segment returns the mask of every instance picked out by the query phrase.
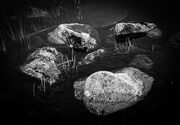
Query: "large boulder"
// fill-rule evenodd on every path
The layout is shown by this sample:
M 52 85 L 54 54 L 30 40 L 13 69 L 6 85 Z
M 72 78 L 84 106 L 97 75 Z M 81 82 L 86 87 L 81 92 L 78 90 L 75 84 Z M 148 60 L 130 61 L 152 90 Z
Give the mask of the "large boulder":
M 63 62 L 64 60 L 64 56 L 54 48 L 50 47 L 42 47 L 44 48 L 39 48 L 32 53 L 28 56 L 25 62 L 20 68 L 22 72 L 33 77 L 45 82 L 48 82 L 50 85 L 56 82 L 58 79 L 59 74 L 61 74 L 61 71 L 62 67 L 58 67 L 57 64 L 59 64 Z
M 100 39 L 98 33 L 94 28 L 89 25 L 76 23 L 71 23 L 69 24 L 62 24 L 57 27 L 53 32 L 48 33 L 48 38 L 49 42 L 54 44 L 61 45 L 65 45 L 78 51 L 84 51 L 88 52 L 90 50 L 96 49 L 98 47 Z
M 86 107 L 90 112 L 95 114 L 98 115 L 107 115 L 124 109 L 134 104 L 144 96 L 148 93 L 154 80 L 154 79 L 145 73 L 137 69 L 132 67 L 128 67 L 123 69 L 119 71 L 115 71 L 114 73 L 109 71 L 99 71 L 92 74 L 86 78 L 81 79 L 75 82 L 74 86 L 75 92 L 75 97 L 80 100 L 84 100 L 83 101 Z

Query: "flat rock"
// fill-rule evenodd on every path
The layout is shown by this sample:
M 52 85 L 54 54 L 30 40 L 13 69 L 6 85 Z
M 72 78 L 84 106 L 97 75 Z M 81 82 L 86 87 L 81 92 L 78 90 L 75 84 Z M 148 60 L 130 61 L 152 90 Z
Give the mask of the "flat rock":
M 48 33 L 48 38 L 49 42 L 54 44 L 61 45 L 65 45 L 78 51 L 84 51 L 88 52 L 90 50 L 96 49 L 98 47 L 98 43 L 100 40 L 98 32 L 92 27 L 90 25 L 75 23 L 71 23 L 69 24 L 61 24 L 52 32 Z
M 32 7 L 30 8 L 30 12 L 31 13 L 27 14 L 27 18 L 40 18 L 49 17 L 50 16 L 48 12 L 45 10 L 39 9 L 41 8 Z
M 128 36 L 131 39 L 135 39 L 147 36 L 152 38 L 155 37 L 159 37 L 161 36 L 161 32 L 154 23 L 142 22 L 129 22 L 127 23 L 123 22 L 121 23 L 117 23 L 114 28 L 114 32 L 116 40 L 119 41 L 125 42 L 125 40 Z
M 150 58 L 145 55 L 139 54 L 138 55 L 137 54 L 131 62 L 130 62 L 129 66 L 133 66 L 138 68 L 147 69 L 151 69 L 154 63 L 153 62 Z
M 83 58 L 82 59 L 79 63 L 78 61 L 78 65 L 85 65 L 93 63 L 95 60 L 95 58 L 100 57 L 104 52 L 105 54 L 105 50 L 103 49 L 99 49 L 95 51 L 88 54 Z
M 58 78 L 59 74 L 61 74 L 60 68 L 56 65 L 63 62 L 63 55 L 54 48 L 50 47 L 42 47 L 44 48 L 39 48 L 32 53 L 28 56 L 25 62 L 20 68 L 22 72 L 26 74 L 36 78 L 42 81 L 47 82 L 51 85 L 51 84 L 55 83 Z
M 108 71 L 98 71 L 92 74 L 86 78 L 83 78 L 75 82 L 74 86 L 75 92 L 75 96 L 78 100 L 82 100 L 87 109 L 92 113 L 98 115 L 107 115 L 124 109 L 136 103 L 143 95 L 147 94 L 150 89 L 154 79 L 145 73 L 133 67 L 129 67 L 123 69 L 119 71 L 112 72 Z

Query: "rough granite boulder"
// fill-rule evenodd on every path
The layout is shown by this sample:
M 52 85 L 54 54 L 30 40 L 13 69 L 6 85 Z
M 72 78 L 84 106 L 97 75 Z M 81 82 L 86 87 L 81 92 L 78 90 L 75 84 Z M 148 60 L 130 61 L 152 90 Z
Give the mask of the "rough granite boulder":
M 47 82 L 51 85 L 51 84 L 55 83 L 58 78 L 59 74 L 61 74 L 61 67 L 57 67 L 57 64 L 59 64 L 63 62 L 63 55 L 54 48 L 50 47 L 42 47 L 44 48 L 39 48 L 32 53 L 28 56 L 25 62 L 20 68 L 21 71 L 26 74 L 38 79 L 42 81 Z
M 107 115 L 124 109 L 131 106 L 137 102 L 144 97 L 149 91 L 154 80 L 153 77 L 151 77 L 145 73 L 137 69 L 132 67 L 128 67 L 123 69 L 119 71 L 115 71 L 114 73 L 109 71 L 99 71 L 92 74 L 86 78 L 83 78 L 75 82 L 74 86 L 75 92 L 75 97 L 80 100 L 83 100 L 84 104 L 89 111 L 97 115 Z
M 99 35 L 96 29 L 95 29 L 89 25 L 76 23 L 71 23 L 69 24 L 61 24 L 52 32 L 48 33 L 48 38 L 49 42 L 58 45 L 65 45 L 71 48 L 72 48 L 77 51 L 83 51 L 88 52 L 88 51 L 96 49 L 98 47 L 99 43 L 100 40 Z

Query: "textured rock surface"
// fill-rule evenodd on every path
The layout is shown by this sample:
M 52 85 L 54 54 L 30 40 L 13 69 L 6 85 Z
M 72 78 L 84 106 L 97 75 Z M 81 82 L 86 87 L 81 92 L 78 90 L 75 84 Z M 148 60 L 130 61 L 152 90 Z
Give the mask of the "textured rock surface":
M 115 31 L 115 35 L 120 35 L 125 34 L 123 35 L 133 33 L 147 32 L 157 27 L 156 26 L 154 23 L 143 22 L 137 23 L 133 22 L 127 23 L 122 22 L 124 23 L 120 23 L 116 24 L 114 31 Z
M 28 57 L 25 63 L 20 67 L 21 71 L 26 74 L 44 81 L 45 82 L 49 82 L 47 83 L 53 84 L 58 78 L 58 76 L 61 72 L 57 66 L 56 64 L 63 62 L 63 55 L 54 48 L 50 47 L 44 47 L 36 50 L 31 54 Z
M 134 22 L 126 23 L 122 22 L 124 23 L 119 23 L 115 25 L 114 31 L 116 40 L 118 41 L 125 42 L 125 40 L 128 36 L 130 40 L 132 39 L 136 39 L 142 37 L 148 36 L 149 37 L 159 37 L 161 36 L 161 32 L 154 23 L 142 22 L 138 23 Z
M 94 62 L 96 60 L 94 59 L 102 55 L 105 51 L 104 49 L 99 49 L 95 51 L 90 53 L 83 58 L 80 62 L 78 62 L 79 65 L 83 65 L 86 64 L 86 65 Z
M 136 55 L 132 61 L 131 61 L 129 65 L 132 66 L 139 68 L 147 69 L 151 69 L 154 63 L 153 62 L 150 58 L 145 55 L 139 54 L 137 55 Z
M 80 100 L 82 100 L 89 111 L 97 115 L 107 115 L 114 112 L 125 109 L 126 108 L 134 104 L 146 93 L 147 94 L 150 89 L 152 83 L 153 83 L 154 79 L 146 74 L 135 68 L 131 67 L 122 70 L 114 73 L 107 71 L 99 71 L 92 74 L 89 77 L 76 81 L 74 85 L 75 93 L 75 97 Z
M 58 27 L 52 32 L 48 33 L 48 39 L 51 43 L 61 45 L 67 45 L 69 47 L 74 48 L 74 50 L 87 51 L 94 49 L 98 46 L 98 43 L 100 40 L 98 33 L 94 28 L 88 25 L 76 23 L 72 23 L 70 24 L 62 24 Z

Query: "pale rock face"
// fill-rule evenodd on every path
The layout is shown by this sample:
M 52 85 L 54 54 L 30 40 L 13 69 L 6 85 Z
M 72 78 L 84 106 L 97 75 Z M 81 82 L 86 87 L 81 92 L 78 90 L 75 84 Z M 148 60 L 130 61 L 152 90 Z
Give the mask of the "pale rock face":
M 80 62 L 77 63 L 80 65 L 85 65 L 93 63 L 95 60 L 95 58 L 99 57 L 106 52 L 105 51 L 104 49 L 99 49 L 95 51 L 90 53 L 83 58 Z
M 138 101 L 141 96 L 145 93 L 146 93 L 149 87 L 153 83 L 154 79 L 137 69 L 132 67 L 130 67 L 114 73 L 109 71 L 99 71 L 92 74 L 88 77 L 75 82 L 74 86 L 75 90 L 75 97 L 80 100 L 82 100 L 89 111 L 97 115 L 107 115 L 114 112 L 125 109 L 133 104 Z
M 171 35 L 171 38 L 170 36 L 169 41 L 173 48 L 174 47 L 176 49 L 180 49 L 180 31 L 176 33 Z
M 50 85 L 56 82 L 57 79 L 58 81 L 58 75 L 62 73 L 61 72 L 56 65 L 57 62 L 59 62 L 63 61 L 63 55 L 54 48 L 50 47 L 44 47 L 36 50 L 34 52 L 28 56 L 26 61 L 20 68 L 22 72 L 26 74 L 31 76 L 49 83 Z
M 98 43 L 100 40 L 98 33 L 94 28 L 88 25 L 84 24 L 75 23 L 72 23 L 68 24 L 62 24 L 58 27 L 52 32 L 48 33 L 48 38 L 49 42 L 54 44 L 61 45 L 66 45 L 75 49 L 76 50 L 88 51 L 94 49 L 98 46 Z
M 115 35 L 120 35 L 134 33 L 144 33 L 149 31 L 157 27 L 156 26 L 154 23 L 142 22 L 144 23 L 136 23 L 134 22 L 126 23 L 123 22 L 121 23 L 116 24 L 114 29 Z

